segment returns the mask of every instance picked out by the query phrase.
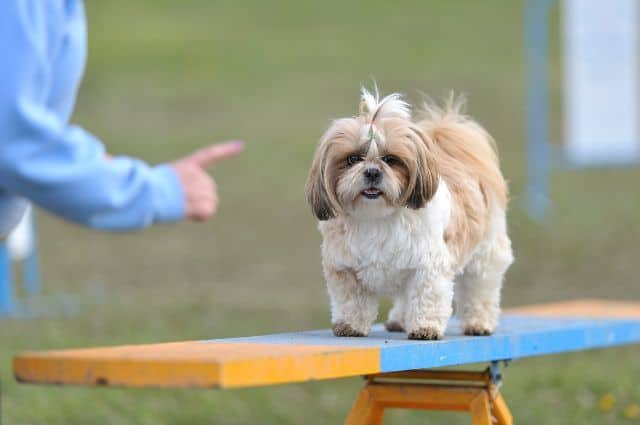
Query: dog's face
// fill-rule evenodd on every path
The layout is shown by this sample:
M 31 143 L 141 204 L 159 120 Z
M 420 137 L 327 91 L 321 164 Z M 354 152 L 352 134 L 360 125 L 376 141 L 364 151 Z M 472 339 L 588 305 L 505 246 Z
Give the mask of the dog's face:
M 377 218 L 386 216 L 399 208 L 421 208 L 434 195 L 438 182 L 438 173 L 429 148 L 430 142 L 409 119 L 406 104 L 395 97 L 391 99 L 387 97 L 373 106 L 361 108 L 361 117 L 336 120 L 322 138 L 316 153 L 306 187 L 306 195 L 314 213 L 320 220 L 327 220 L 341 214 L 363 218 Z M 393 109 L 384 109 L 386 99 L 389 103 L 386 108 L 393 107 L 392 101 L 402 102 Z

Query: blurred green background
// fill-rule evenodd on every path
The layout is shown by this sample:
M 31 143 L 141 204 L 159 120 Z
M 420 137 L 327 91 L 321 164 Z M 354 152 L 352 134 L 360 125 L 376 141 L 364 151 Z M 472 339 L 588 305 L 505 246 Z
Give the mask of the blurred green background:
M 362 382 L 358 379 L 229 391 L 89 389 L 16 385 L 11 374 L 11 356 L 22 350 L 155 342 L 262 334 L 329 326 L 328 304 L 320 268 L 319 235 L 303 196 L 303 185 L 317 139 L 332 119 L 356 113 L 360 86 L 374 78 L 383 92 L 398 91 L 418 102 L 422 92 L 438 98 L 453 88 L 469 95 L 468 111 L 487 127 L 498 141 L 504 172 L 511 186 L 510 228 L 517 259 L 505 280 L 504 306 L 586 297 L 638 300 L 640 296 L 637 268 L 639 253 L 640 169 L 557 172 L 552 179 L 554 211 L 547 225 L 534 224 L 521 209 L 524 182 L 524 73 L 522 43 L 522 1 L 325 1 L 317 2 L 115 0 L 87 2 L 90 42 L 89 61 L 74 120 L 102 138 L 111 153 L 139 156 L 153 163 L 167 161 L 209 142 L 240 138 L 248 141 L 245 155 L 213 167 L 223 201 L 218 216 L 206 223 L 159 227 L 138 234 L 114 235 L 87 231 L 40 212 L 41 250 L 46 295 L 54 300 L 63 297 L 74 300 L 78 313 L 24 321 L 0 320 L 0 376 L 5 424 L 341 424 Z M 625 417 L 624 408 L 640 401 L 640 350 L 633 347 L 518 361 L 508 368 L 503 392 L 520 424 L 616 424 L 640 420 Z M 469 423 L 465 415 L 397 411 L 390 412 L 386 424 Z M 560 65 L 557 37 L 553 37 L 552 85 L 554 137 L 560 138 Z M 611 409 L 600 408 L 597 401 L 607 393 L 616 400 Z

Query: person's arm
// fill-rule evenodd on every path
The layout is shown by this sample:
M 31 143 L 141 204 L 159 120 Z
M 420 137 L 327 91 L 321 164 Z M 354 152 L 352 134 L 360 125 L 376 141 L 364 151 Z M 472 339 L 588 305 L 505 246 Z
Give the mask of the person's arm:
M 125 157 L 107 158 L 102 144 L 92 135 L 80 128 L 60 121 L 45 104 L 51 77 L 46 52 L 50 28 L 38 7 L 21 0 L 9 0 L 0 6 L 0 117 L 0 186 L 7 192 L 24 197 L 66 219 L 98 229 L 113 230 L 130 230 L 143 228 L 154 223 L 180 220 L 189 214 L 189 193 L 195 189 L 183 185 L 208 179 L 204 170 L 199 169 L 201 175 L 194 177 L 197 172 L 183 160 L 174 163 L 181 166 L 163 165 L 152 167 L 137 159 Z M 232 155 L 242 149 L 234 145 Z

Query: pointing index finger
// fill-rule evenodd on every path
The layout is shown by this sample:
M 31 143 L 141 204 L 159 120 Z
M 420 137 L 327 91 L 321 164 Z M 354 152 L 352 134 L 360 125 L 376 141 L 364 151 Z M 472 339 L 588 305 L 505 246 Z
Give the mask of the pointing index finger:
M 203 168 L 208 166 L 218 161 L 240 154 L 244 149 L 244 142 L 240 141 L 231 141 L 233 142 L 228 142 L 210 145 L 195 152 L 191 155 L 191 159 Z

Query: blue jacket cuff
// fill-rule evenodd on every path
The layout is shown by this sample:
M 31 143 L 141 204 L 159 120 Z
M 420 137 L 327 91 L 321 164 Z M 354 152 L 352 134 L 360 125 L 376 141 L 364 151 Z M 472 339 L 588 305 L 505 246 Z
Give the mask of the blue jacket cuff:
M 151 181 L 153 194 L 154 222 L 158 223 L 163 222 L 173 222 L 181 220 L 185 217 L 185 202 L 183 189 L 178 177 L 173 168 L 167 164 L 164 164 L 153 167 L 151 174 Z

